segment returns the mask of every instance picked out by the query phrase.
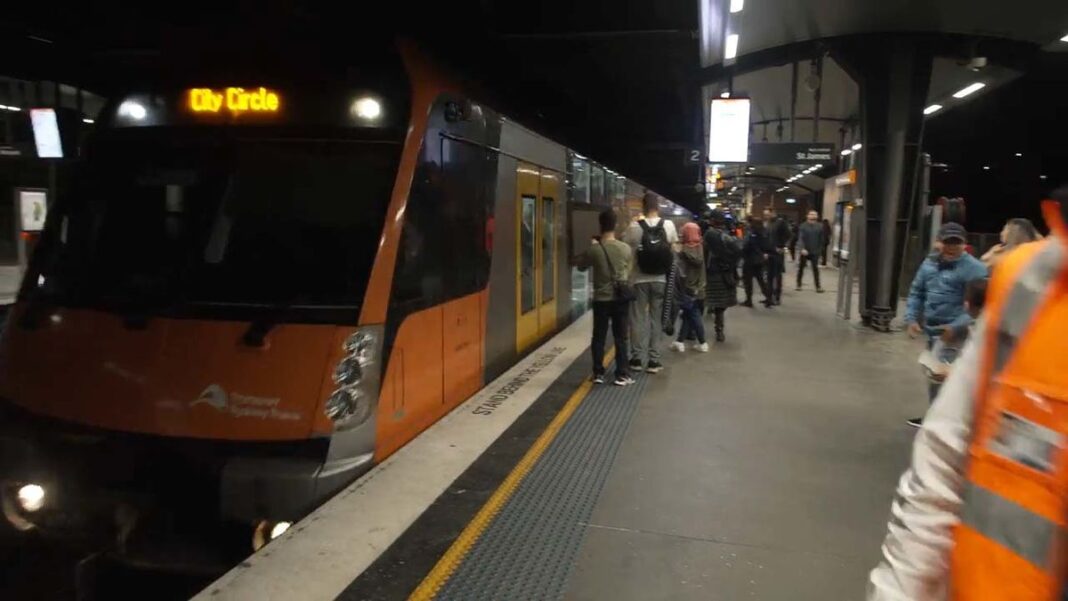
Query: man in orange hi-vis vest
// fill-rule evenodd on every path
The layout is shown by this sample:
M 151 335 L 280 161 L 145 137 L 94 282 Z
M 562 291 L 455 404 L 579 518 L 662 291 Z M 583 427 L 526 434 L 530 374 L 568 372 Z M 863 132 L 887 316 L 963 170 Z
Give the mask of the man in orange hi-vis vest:
M 1068 598 L 1068 527 L 1068 289 L 1068 188 L 1061 188 L 1042 208 L 1053 235 L 1046 240 L 1021 246 L 999 263 L 992 276 L 984 314 L 916 436 L 911 465 L 899 482 L 879 565 L 870 574 L 868 601 L 914 600 L 1057 601 Z

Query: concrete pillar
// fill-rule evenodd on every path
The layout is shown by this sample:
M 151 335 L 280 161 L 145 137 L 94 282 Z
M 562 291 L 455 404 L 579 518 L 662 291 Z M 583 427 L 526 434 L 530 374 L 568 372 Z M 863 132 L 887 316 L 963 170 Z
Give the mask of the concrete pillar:
M 896 314 L 901 269 L 912 211 L 918 195 L 918 179 L 923 127 L 923 112 L 929 87 L 933 53 L 919 39 L 902 36 L 890 36 L 882 43 L 867 42 L 863 45 L 850 45 L 839 49 L 839 59 L 859 85 L 860 91 L 862 149 L 859 154 L 860 193 L 864 203 L 867 221 L 864 236 L 865 257 L 860 276 L 860 314 L 865 323 L 885 332 Z

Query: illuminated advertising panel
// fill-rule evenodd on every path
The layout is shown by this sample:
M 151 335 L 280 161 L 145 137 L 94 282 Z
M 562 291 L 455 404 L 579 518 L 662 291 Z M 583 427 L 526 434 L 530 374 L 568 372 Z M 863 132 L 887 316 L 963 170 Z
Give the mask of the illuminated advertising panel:
M 745 98 L 716 98 L 711 101 L 710 109 L 708 161 L 715 163 L 739 163 L 748 162 L 750 114 L 750 100 Z
M 50 108 L 39 108 L 30 110 L 32 127 L 38 158 L 63 158 L 63 153 L 58 124 L 55 110 Z

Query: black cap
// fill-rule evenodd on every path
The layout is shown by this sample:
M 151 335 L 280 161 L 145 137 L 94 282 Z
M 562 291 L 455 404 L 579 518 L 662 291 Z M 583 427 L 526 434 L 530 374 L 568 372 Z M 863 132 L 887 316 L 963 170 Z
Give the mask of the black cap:
M 967 240 L 967 232 L 963 226 L 954 222 L 950 222 L 942 225 L 938 233 L 938 240 L 942 241 L 955 238 L 960 240 L 963 242 Z

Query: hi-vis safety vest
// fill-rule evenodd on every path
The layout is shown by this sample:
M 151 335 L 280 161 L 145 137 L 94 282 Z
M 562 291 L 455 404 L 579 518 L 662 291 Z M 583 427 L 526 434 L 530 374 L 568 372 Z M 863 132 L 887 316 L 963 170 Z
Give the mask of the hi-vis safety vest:
M 987 326 L 967 469 L 960 524 L 956 527 L 950 565 L 950 598 L 956 600 L 1056 601 L 1063 598 L 1068 563 L 1066 519 L 1068 515 L 1068 259 L 1068 236 L 1058 213 L 1046 207 L 1046 217 L 1059 235 L 1045 241 L 1024 246 L 1009 255 L 995 268 L 986 303 Z

